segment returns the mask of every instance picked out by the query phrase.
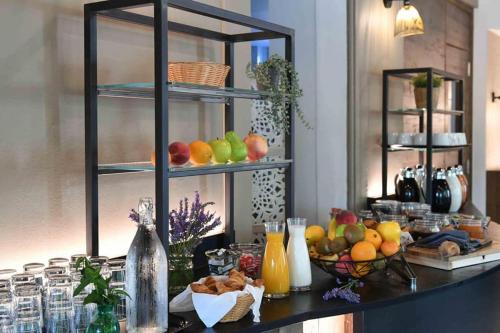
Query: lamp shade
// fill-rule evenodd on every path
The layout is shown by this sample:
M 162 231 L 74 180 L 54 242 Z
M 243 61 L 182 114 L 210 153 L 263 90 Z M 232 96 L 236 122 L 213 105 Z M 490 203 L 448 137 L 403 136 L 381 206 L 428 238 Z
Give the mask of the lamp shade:
M 405 37 L 415 35 L 424 34 L 424 25 L 423 20 L 418 11 L 414 6 L 406 4 L 401 8 L 397 14 L 396 18 L 395 29 L 395 37 Z

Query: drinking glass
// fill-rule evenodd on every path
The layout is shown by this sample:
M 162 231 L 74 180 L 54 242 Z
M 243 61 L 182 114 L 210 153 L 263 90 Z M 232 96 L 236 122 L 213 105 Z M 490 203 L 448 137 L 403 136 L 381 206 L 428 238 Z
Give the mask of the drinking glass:
M 23 284 L 15 286 L 14 295 L 14 307 L 15 329 L 17 333 L 41 333 L 43 325 L 42 314 L 42 304 L 40 287 L 33 283 L 31 284 Z
M 115 313 L 118 320 L 121 321 L 126 319 L 126 296 L 122 295 L 121 295 L 118 303 L 115 307 Z M 109 285 L 113 288 L 119 289 L 121 290 L 125 290 L 125 283 L 123 282 L 113 282 Z
M 65 258 L 52 258 L 50 259 L 49 260 L 49 267 L 55 267 L 53 266 L 59 267 L 61 267 L 65 268 L 65 273 L 63 274 L 69 274 L 70 270 L 70 264 L 69 259 Z
M 9 290 L 0 291 L 0 333 L 14 332 L 14 328 L 13 323 L 14 323 L 13 300 L 12 294 Z
M 12 287 L 12 279 L 11 281 L 12 275 L 13 275 L 17 273 L 18 272 L 14 269 L 3 269 L 1 270 L 0 271 L 0 281 L 2 281 L 0 288 L 5 288 L 7 283 L 8 283 L 9 289 Z
M 310 264 L 309 253 L 305 239 L 306 218 L 288 218 L 287 221 L 290 237 L 288 241 L 287 250 L 287 258 L 289 267 L 290 279 L 290 289 L 293 291 L 305 291 L 309 290 L 312 282 L 311 268 Z
M 35 283 L 41 287 L 43 287 L 44 283 L 44 271 L 45 265 L 42 263 L 28 263 L 23 266 L 25 272 L 31 274 L 33 274 Z
M 88 256 L 85 254 L 75 254 L 70 257 L 70 268 L 71 272 L 75 271 L 76 269 L 76 265 L 77 261 L 81 258 L 85 258 Z
M 73 318 L 74 314 L 73 307 L 73 300 L 72 293 L 73 291 L 71 277 L 68 275 L 54 275 L 49 277 L 46 303 L 48 307 L 47 314 L 47 333 L 70 333 L 74 332 L 74 325 Z
M 11 281 L 8 279 L 0 279 L 0 291 L 10 291 L 11 289 Z
M 112 282 L 116 282 L 125 283 L 125 277 L 126 273 L 125 270 L 126 260 L 124 259 L 113 259 L 108 262 Z
M 84 299 L 93 289 L 92 285 L 88 285 L 79 295 L 73 297 L 74 316 L 74 320 L 75 331 L 78 333 L 85 333 L 88 326 L 91 322 L 95 312 L 96 308 L 96 304 L 84 304 Z M 73 290 L 79 286 L 81 278 L 81 273 L 78 271 L 74 271 L 71 276 L 73 286 Z
M 269 298 L 283 298 L 288 296 L 290 287 L 288 262 L 284 246 L 284 238 L 285 224 L 281 222 L 264 222 L 266 233 L 266 245 L 263 262 L 262 271 L 262 277 L 265 282 L 265 288 L 264 297 Z
M 29 284 L 36 284 L 34 275 L 30 273 L 17 273 L 19 274 L 14 274 L 11 279 L 12 279 L 12 284 L 15 289 L 18 286 Z
M 100 272 L 103 277 L 106 278 L 110 277 L 111 275 L 109 267 L 109 258 L 106 256 L 91 256 L 89 260 L 91 263 L 92 267 L 97 268 L 95 267 L 100 267 Z

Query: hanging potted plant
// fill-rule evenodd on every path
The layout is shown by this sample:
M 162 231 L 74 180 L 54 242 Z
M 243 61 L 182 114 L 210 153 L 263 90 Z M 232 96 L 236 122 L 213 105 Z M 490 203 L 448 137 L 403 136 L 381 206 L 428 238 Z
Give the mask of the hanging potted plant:
M 305 120 L 303 112 L 298 103 L 298 99 L 303 96 L 303 92 L 299 84 L 298 74 L 295 70 L 292 63 L 275 54 L 263 63 L 258 64 L 254 67 L 250 64 L 247 65 L 247 76 L 252 79 L 256 80 L 257 89 L 263 91 L 267 92 L 263 100 L 260 104 L 264 112 L 265 117 L 272 122 L 275 128 L 282 129 L 285 133 L 289 133 L 290 127 L 290 121 L 288 111 L 289 107 L 292 107 L 298 117 L 307 129 L 311 129 L 310 124 Z
M 92 267 L 91 262 L 85 257 L 81 257 L 76 263 L 76 269 L 81 271 L 82 276 L 79 285 L 74 291 L 73 296 L 79 296 L 89 285 L 93 285 L 93 290 L 84 298 L 84 305 L 93 303 L 97 305 L 97 312 L 92 321 L 87 328 L 86 333 L 120 333 L 120 328 L 119 323 L 115 313 L 115 308 L 122 298 L 130 296 L 124 290 L 110 286 L 111 277 L 105 279 L 101 274 L 100 267 Z
M 416 108 L 427 108 L 427 73 L 422 73 L 412 78 L 412 83 L 414 87 L 414 94 L 415 98 Z M 442 85 L 442 78 L 438 76 L 434 75 L 432 79 L 433 95 L 433 100 L 432 102 L 433 110 L 436 110 L 439 100 L 440 88 Z

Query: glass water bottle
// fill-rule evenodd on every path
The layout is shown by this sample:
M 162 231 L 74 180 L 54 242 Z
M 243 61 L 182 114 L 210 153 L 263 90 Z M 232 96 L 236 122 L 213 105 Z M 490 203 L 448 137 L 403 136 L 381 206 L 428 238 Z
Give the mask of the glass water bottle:
M 168 276 L 168 263 L 165 251 L 157 234 L 153 219 L 153 200 L 149 198 L 142 198 L 139 203 L 138 211 L 140 218 L 137 231 L 127 255 L 126 264 L 126 290 L 130 296 L 127 300 L 127 332 L 136 333 L 162 333 L 168 331 L 168 288 L 167 284 Z

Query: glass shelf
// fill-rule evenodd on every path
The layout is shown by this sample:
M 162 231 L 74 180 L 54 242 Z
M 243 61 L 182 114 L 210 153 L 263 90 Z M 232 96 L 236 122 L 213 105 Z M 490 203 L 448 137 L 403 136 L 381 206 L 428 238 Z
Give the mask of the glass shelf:
M 425 152 L 428 148 L 425 146 L 403 145 L 392 145 L 387 147 L 387 151 L 389 152 L 412 151 Z M 434 146 L 431 148 L 433 152 L 440 152 L 457 151 L 470 147 L 470 143 L 466 145 L 446 146 Z
M 415 108 L 413 109 L 392 109 L 387 111 L 391 114 L 408 115 L 420 116 L 426 113 L 428 109 L 424 108 Z M 464 111 L 456 110 L 450 110 L 438 109 L 431 111 L 435 114 L 445 114 L 449 115 L 462 116 L 464 115 Z
M 228 98 L 255 99 L 261 99 L 268 95 L 268 92 L 249 89 L 232 88 L 224 87 L 220 88 L 211 86 L 199 85 L 184 83 L 168 82 L 169 99 L 179 100 L 198 101 L 216 103 L 226 103 Z M 154 99 L 154 83 L 150 82 L 144 83 L 129 83 L 123 84 L 97 85 L 98 96 L 126 98 L 149 99 Z
M 287 168 L 291 165 L 292 160 L 279 159 L 271 157 L 267 157 L 255 162 L 246 161 L 242 162 L 223 164 L 214 164 L 199 166 L 189 164 L 181 167 L 169 167 L 169 177 L 170 178 L 205 175 L 249 171 L 282 168 Z M 100 164 L 98 167 L 98 174 L 102 175 L 147 172 L 155 172 L 155 167 L 151 162 L 133 162 L 131 163 L 105 164 Z

